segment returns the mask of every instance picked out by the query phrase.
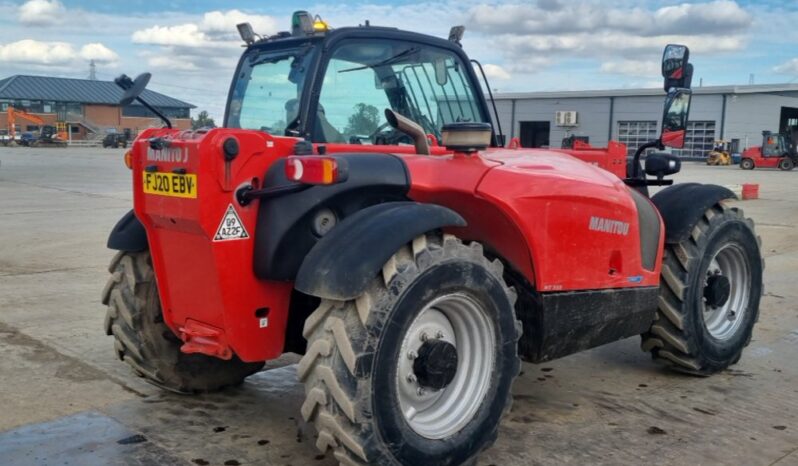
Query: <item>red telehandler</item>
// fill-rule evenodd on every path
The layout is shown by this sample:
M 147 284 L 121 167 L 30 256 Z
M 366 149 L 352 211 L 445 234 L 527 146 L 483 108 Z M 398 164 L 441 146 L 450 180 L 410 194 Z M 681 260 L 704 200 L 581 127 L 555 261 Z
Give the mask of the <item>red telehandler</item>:
M 753 223 L 727 201 L 735 196 L 723 187 L 691 183 L 670 186 L 648 199 L 646 187 L 672 184 L 665 177 L 680 171 L 678 158 L 654 151 L 640 164 L 644 149 L 683 146 L 691 93 L 687 47 L 669 44 L 662 59 L 666 94 L 662 137 L 641 146 L 627 169 L 624 147 L 545 150 L 503 147 L 503 136 L 480 84 L 481 66 L 470 61 L 459 44 L 463 28 L 454 28 L 448 40 L 372 25 L 334 29 L 300 11 L 293 16 L 292 31 L 261 38 L 245 23 L 238 27 L 247 47 L 234 73 L 223 128 L 188 131 L 150 128 L 139 135 L 126 159 L 131 169 L 135 208 L 114 227 L 107 245 L 117 251 L 103 298 L 108 307 L 105 329 L 115 337 L 115 352 L 148 382 L 179 393 L 198 393 L 239 383 L 285 351 L 303 354 L 296 371 L 307 392 L 300 414 L 318 430 L 317 447 L 346 465 L 454 465 L 468 463 L 496 440 L 499 422 L 511 403 L 510 389 L 523 360 L 537 364 L 624 338 L 642 334 L 642 349 L 681 371 L 708 376 L 737 362 L 751 337 L 762 291 L 762 258 Z M 137 99 L 150 77 L 146 73 L 134 80 L 123 75 L 116 81 L 125 91 L 123 106 Z

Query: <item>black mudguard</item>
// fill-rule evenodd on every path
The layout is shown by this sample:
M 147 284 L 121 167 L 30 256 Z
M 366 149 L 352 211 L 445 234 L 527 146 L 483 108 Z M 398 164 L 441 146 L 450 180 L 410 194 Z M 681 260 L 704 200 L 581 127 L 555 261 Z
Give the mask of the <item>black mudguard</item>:
M 659 192 L 652 197 L 652 201 L 660 212 L 665 225 L 665 242 L 671 244 L 676 244 L 687 238 L 705 211 L 720 201 L 726 199 L 737 199 L 736 195 L 730 190 L 724 187 L 715 185 L 694 183 L 685 183 L 671 186 Z
M 145 229 L 138 219 L 135 216 L 133 210 L 131 210 L 121 218 L 114 227 L 109 236 L 107 243 L 107 248 L 115 250 L 129 252 L 139 252 L 148 249 L 148 242 Z
M 458 213 L 438 205 L 409 202 L 389 202 L 368 207 L 346 218 L 318 242 L 304 259 L 296 277 L 295 288 L 306 294 L 323 298 L 339 300 L 355 299 L 364 292 L 369 283 L 388 260 L 399 248 L 421 234 L 444 227 L 463 227 L 467 223 Z

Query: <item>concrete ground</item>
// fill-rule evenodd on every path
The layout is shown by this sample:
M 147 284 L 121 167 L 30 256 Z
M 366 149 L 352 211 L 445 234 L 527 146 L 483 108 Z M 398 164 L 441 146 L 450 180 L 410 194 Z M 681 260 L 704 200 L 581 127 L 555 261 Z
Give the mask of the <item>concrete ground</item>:
M 164 393 L 135 378 L 114 355 L 111 338 L 102 333 L 103 308 L 100 298 L 112 252 L 104 248 L 109 229 L 131 206 L 130 175 L 118 150 L 0 148 L 0 435 L 0 461 L 3 465 L 62 464 L 330 465 L 333 461 L 315 451 L 312 430 L 298 420 L 302 394 L 290 356 L 238 387 L 215 395 L 184 397 Z M 779 465 L 798 464 L 798 257 L 798 173 L 705 166 L 687 163 L 676 182 L 699 181 L 723 184 L 760 183 L 761 200 L 741 202 L 747 215 L 756 220 L 767 263 L 761 317 L 752 342 L 736 367 L 710 378 L 688 377 L 665 370 L 640 351 L 637 337 L 539 366 L 526 364 L 514 387 L 515 403 L 503 422 L 498 443 L 481 457 L 480 465 L 583 464 L 716 464 Z

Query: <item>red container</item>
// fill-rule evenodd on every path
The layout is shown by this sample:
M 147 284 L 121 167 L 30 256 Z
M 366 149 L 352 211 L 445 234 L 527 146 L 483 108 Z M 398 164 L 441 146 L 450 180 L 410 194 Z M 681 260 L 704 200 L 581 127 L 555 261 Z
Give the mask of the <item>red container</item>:
M 758 199 L 759 195 L 759 184 L 752 184 L 742 184 L 742 199 L 745 200 Z

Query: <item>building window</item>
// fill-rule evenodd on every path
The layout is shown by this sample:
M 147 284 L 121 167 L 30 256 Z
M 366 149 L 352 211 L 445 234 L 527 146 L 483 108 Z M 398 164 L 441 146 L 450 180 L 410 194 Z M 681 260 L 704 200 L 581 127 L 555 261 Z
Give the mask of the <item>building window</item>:
M 683 149 L 673 149 L 672 153 L 681 157 L 698 158 L 702 158 L 706 157 L 707 153 L 713 149 L 716 138 L 715 133 L 715 121 L 689 121 L 687 127 L 685 138 L 685 145 Z
M 638 147 L 645 143 L 655 139 L 659 136 L 659 129 L 657 121 L 618 121 L 618 142 L 625 144 L 627 147 L 627 154 L 629 157 L 633 156 Z
M 157 116 L 141 105 L 130 105 L 122 108 L 122 117 L 134 117 L 157 118 Z M 189 118 L 189 108 L 180 108 L 158 107 L 156 108 L 169 118 Z

